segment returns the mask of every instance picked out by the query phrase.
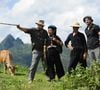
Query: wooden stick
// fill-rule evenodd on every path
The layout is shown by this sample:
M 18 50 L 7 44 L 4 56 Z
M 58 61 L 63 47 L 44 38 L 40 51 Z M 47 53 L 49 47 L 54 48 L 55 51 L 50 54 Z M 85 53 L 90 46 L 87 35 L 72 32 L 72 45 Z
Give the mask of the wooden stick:
M 17 24 L 13 24 L 5 23 L 0 23 L 1 24 L 6 25 L 17 26 Z

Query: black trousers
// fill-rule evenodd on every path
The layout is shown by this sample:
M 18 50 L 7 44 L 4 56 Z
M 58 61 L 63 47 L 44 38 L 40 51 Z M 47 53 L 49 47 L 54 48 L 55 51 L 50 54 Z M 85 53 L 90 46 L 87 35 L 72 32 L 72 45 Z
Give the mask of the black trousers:
M 87 64 L 85 59 L 83 57 L 84 49 L 76 48 L 75 48 L 71 51 L 70 56 L 70 60 L 68 68 L 69 75 L 70 74 L 72 69 L 75 70 L 76 67 L 79 62 L 81 66 L 85 68 L 86 68 Z
M 64 71 L 61 61 L 59 52 L 57 51 L 55 47 L 51 47 L 53 48 L 49 48 L 47 54 L 47 69 L 46 74 L 50 79 L 51 81 L 53 78 L 54 80 L 56 73 L 59 79 L 65 74 Z

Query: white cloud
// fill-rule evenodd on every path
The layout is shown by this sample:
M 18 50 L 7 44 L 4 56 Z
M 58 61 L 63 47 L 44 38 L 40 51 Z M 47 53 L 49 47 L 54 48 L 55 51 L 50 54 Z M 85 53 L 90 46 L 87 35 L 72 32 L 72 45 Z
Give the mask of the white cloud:
M 19 14 L 17 15 L 19 15 L 20 12 L 21 14 L 27 12 L 30 8 L 30 7 L 34 5 L 34 1 L 36 0 L 20 0 L 20 2 L 16 3 L 13 8 L 12 10 L 12 14 L 15 15 Z
M 69 26 L 75 21 L 79 21 L 83 27 L 83 28 L 80 29 L 84 29 L 84 25 L 82 21 L 83 17 L 86 15 L 90 15 L 94 18 L 94 22 L 98 23 L 96 24 L 100 23 L 100 17 L 99 13 L 100 7 L 99 8 L 100 2 L 100 1 L 96 0 L 92 2 L 90 1 L 92 0 L 76 0 L 78 1 L 72 0 L 20 0 L 12 4 L 15 4 L 9 9 L 7 5 L 8 2 L 12 0 L 1 0 L 2 4 L 0 2 L 0 13 L 1 11 L 0 18 L 1 22 L 16 23 L 22 24 L 20 25 L 23 26 L 28 27 L 32 27 L 36 24 L 33 24 L 39 19 L 44 19 L 46 23 L 46 27 L 45 27 L 47 30 L 47 26 L 51 24 L 55 24 L 58 28 L 58 34 L 64 41 L 71 30 L 72 31 L 70 27 Z M 15 37 L 19 37 L 25 42 L 30 42 L 30 38 L 29 35 L 25 34 L 17 29 L 16 27 L 6 26 L 1 26 L 0 24 L 0 31 L 0 35 L 1 39 L 0 40 L 8 34 L 10 33 L 14 35 Z M 13 3 L 13 0 L 12 1 Z

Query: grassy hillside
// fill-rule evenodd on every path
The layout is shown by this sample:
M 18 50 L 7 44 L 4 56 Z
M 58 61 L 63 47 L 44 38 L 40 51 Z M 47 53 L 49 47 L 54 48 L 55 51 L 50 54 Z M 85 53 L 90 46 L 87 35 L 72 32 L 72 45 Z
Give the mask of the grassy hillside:
M 48 82 L 46 79 L 44 72 L 39 73 L 38 71 L 36 74 L 36 75 L 35 79 L 32 84 L 28 84 L 27 76 L 28 70 L 28 68 L 21 66 L 18 65 L 17 68 L 16 74 L 15 76 L 11 76 L 3 73 L 2 65 L 0 65 L 0 90 L 100 90 L 100 63 L 94 63 L 93 65 L 85 70 L 79 66 L 78 67 L 72 74 L 73 75 L 68 75 L 66 72 L 66 75 L 60 80 L 62 81 L 58 81 L 56 77 L 56 81 Z

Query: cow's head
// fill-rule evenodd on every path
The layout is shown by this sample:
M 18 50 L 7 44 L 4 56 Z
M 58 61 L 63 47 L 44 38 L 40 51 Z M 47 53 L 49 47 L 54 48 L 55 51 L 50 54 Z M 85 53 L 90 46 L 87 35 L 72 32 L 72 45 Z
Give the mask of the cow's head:
M 13 65 L 12 65 L 8 67 L 8 69 L 13 77 L 15 74 L 16 67 Z

